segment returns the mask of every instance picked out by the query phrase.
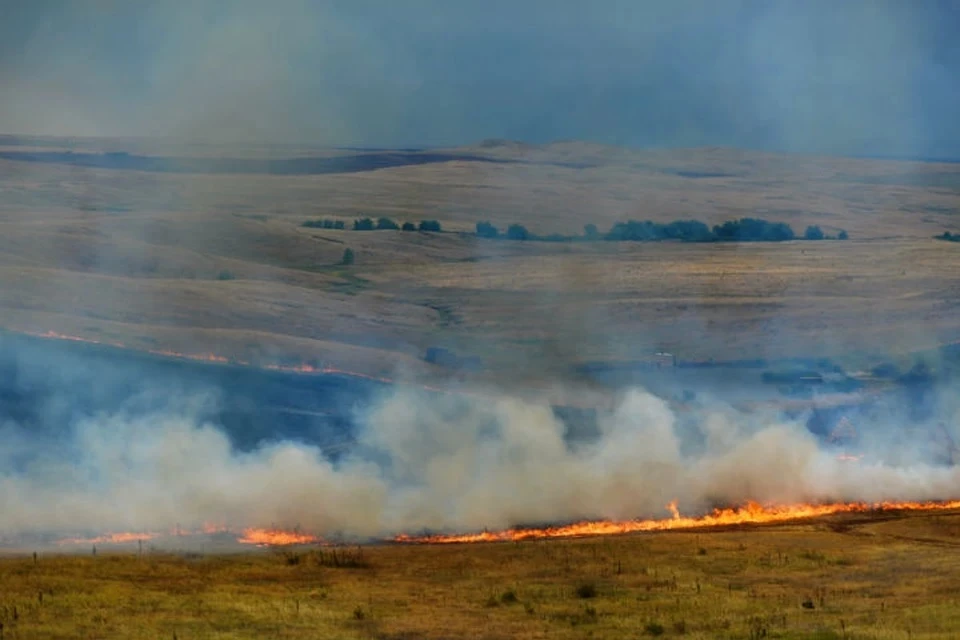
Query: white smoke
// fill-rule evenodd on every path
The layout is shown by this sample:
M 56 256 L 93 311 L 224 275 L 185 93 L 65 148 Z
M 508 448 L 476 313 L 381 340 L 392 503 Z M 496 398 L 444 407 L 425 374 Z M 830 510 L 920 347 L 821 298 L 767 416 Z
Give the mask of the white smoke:
M 11 424 L 4 428 L 6 444 L 0 459 L 0 537 L 36 532 L 146 530 L 199 527 L 203 525 L 299 527 L 318 534 L 370 537 L 427 530 L 467 530 L 591 518 L 666 517 L 666 503 L 677 499 L 682 512 L 693 515 L 718 504 L 732 505 L 749 500 L 783 503 L 826 500 L 919 500 L 960 498 L 960 469 L 916 461 L 897 467 L 881 461 L 850 463 L 821 448 L 801 424 L 771 421 L 720 406 L 694 409 L 692 431 L 679 429 L 678 418 L 666 401 L 637 388 L 625 394 L 614 409 L 599 420 L 601 435 L 595 442 L 571 450 L 549 404 L 500 396 L 443 397 L 398 388 L 367 411 L 355 452 L 333 464 L 318 449 L 298 442 L 275 443 L 248 453 L 236 452 L 224 431 L 198 420 L 200 402 L 180 402 L 180 411 L 118 412 L 80 420 L 61 444 L 33 439 Z

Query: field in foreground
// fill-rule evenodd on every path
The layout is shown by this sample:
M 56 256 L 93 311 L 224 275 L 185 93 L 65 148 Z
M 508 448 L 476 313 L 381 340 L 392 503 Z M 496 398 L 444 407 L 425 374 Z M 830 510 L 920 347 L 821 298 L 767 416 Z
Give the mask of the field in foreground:
M 960 574 L 960 511 L 877 517 L 854 516 L 765 528 L 501 544 L 374 547 L 336 551 L 321 548 L 229 555 L 141 553 L 0 558 L 0 619 L 3 638 L 403 638 L 615 638 L 653 636 L 699 638 L 954 638 L 960 628 L 957 579 Z

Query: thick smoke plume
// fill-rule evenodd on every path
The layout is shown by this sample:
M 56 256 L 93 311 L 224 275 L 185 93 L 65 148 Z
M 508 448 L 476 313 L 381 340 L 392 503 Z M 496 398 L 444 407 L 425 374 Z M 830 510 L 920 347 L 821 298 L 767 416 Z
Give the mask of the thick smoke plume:
M 332 463 L 317 446 L 287 440 L 240 452 L 223 429 L 204 419 L 216 397 L 176 393 L 140 395 L 120 408 L 81 416 L 57 437 L 43 437 L 11 421 L 3 425 L 0 468 L 0 538 L 43 532 L 187 529 L 204 525 L 298 527 L 320 535 L 365 538 L 428 530 L 472 530 L 584 519 L 666 517 L 665 505 L 675 499 L 685 515 L 749 500 L 789 503 L 833 500 L 860 501 L 949 499 L 960 495 L 960 468 L 939 466 L 917 454 L 892 464 L 880 458 L 896 449 L 903 454 L 904 442 L 873 437 L 870 453 L 861 463 L 843 462 L 800 424 L 737 411 L 719 402 L 703 402 L 689 412 L 674 412 L 667 401 L 640 389 L 629 390 L 599 421 L 599 437 L 572 446 L 548 403 L 493 394 L 437 395 L 398 386 L 356 416 L 361 426 L 356 446 Z M 894 433 L 902 424 L 865 424 L 875 434 Z

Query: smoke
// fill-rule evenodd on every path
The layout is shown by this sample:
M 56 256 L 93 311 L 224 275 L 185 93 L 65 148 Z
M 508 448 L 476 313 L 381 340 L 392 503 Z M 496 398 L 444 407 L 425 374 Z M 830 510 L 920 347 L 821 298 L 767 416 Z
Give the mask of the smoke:
M 822 3 L 609 3 L 610 11 L 585 10 L 580 3 L 530 3 L 520 7 L 423 2 L 372 11 L 344 3 L 212 2 L 187 13 L 172 3 L 68 3 L 46 0 L 6 10 L 0 30 L 0 130 L 18 133 L 142 136 L 232 142 L 279 141 L 353 145 L 448 145 L 490 137 L 543 141 L 572 138 L 641 145 L 733 145 L 817 152 L 955 156 L 959 146 L 957 70 L 948 10 L 869 2 L 850 3 L 839 9 Z M 896 411 L 863 417 L 869 436 L 862 463 L 840 462 L 796 420 L 736 410 L 717 397 L 683 413 L 670 406 L 669 390 L 633 388 L 599 417 L 597 438 L 573 443 L 547 399 L 481 389 L 476 396 L 437 396 L 399 387 L 358 410 L 355 448 L 332 461 L 314 439 L 278 437 L 250 448 L 216 418 L 220 394 L 149 379 L 106 380 L 81 399 L 74 390 L 90 372 L 55 359 L 19 381 L 23 407 L 5 406 L 0 431 L 0 536 L 46 531 L 193 528 L 209 522 L 234 527 L 279 525 L 361 537 L 427 529 L 473 529 L 588 518 L 660 517 L 673 499 L 686 514 L 749 499 L 774 502 L 953 498 L 960 492 L 956 470 L 935 465 L 929 449 L 904 434 L 914 419 Z M 7 298 L 37 300 L 38 310 L 117 320 L 142 318 L 197 334 L 206 347 L 214 331 L 241 326 L 229 305 L 250 314 L 246 329 L 273 329 L 303 304 L 300 291 L 284 294 L 297 304 L 263 304 L 311 280 L 306 276 L 231 262 L 253 254 L 313 266 L 305 256 L 340 254 L 305 239 L 283 240 L 268 227 L 240 234 L 236 220 L 229 227 L 150 215 L 101 218 L 83 215 L 63 248 L 41 224 L 8 244 L 15 257 L 55 255 L 55 267 L 152 276 L 130 286 L 119 279 L 7 272 Z M 617 335 L 614 315 L 638 313 L 631 301 L 579 311 L 559 304 L 571 290 L 615 286 L 603 276 L 588 281 L 576 265 L 517 290 L 506 307 L 489 306 L 500 317 L 538 303 L 543 326 L 564 327 L 541 361 L 521 362 L 541 375 L 553 353 L 566 362 L 608 339 L 619 348 L 655 347 L 657 328 L 642 337 Z M 229 197 L 212 194 L 233 184 L 144 174 L 129 186 L 115 175 L 77 172 L 45 178 L 58 202 L 79 189 L 97 205 L 117 189 L 131 210 L 191 210 L 209 201 L 226 211 L 273 206 L 274 192 L 254 180 Z M 379 323 L 364 324 L 353 307 L 342 316 L 311 306 L 295 324 L 297 335 L 338 335 L 339 324 L 369 334 Z M 215 298 L 207 286 L 166 287 L 181 267 L 211 278 L 227 265 L 245 271 Z M 423 185 L 413 182 L 375 193 L 378 212 L 403 200 L 414 211 Z M 694 306 L 676 319 L 689 329 L 672 335 L 709 335 L 707 314 Z M 52 377 L 57 394 L 33 399 L 31 377 Z M 959 409 L 944 401 L 935 415 L 956 430 Z M 292 211 L 324 211 L 311 191 Z M 785 320 L 762 340 L 789 340 Z M 762 272 L 769 260 L 762 255 L 747 266 Z M 211 300 L 202 316 L 189 310 L 200 301 Z M 257 430 L 274 431 L 265 412 Z M 502 186 L 496 172 L 482 186 Z M 600 199 L 586 192 L 584 211 Z M 450 206 L 461 206 L 451 185 Z M 46 213 L 48 201 L 30 205 Z
M 596 437 L 573 443 L 548 402 L 477 389 L 475 394 L 437 394 L 399 385 L 357 411 L 358 434 L 353 448 L 334 462 L 306 438 L 273 440 L 248 449 L 239 449 L 226 429 L 212 418 L 221 399 L 213 392 L 159 391 L 156 385 L 147 385 L 120 403 L 103 402 L 98 409 L 67 419 L 67 425 L 49 437 L 66 417 L 55 411 L 43 414 L 58 423 L 33 429 L 9 419 L 0 428 L 0 537 L 57 532 L 154 531 L 198 528 L 204 525 L 298 527 L 322 535 L 364 539 L 404 532 L 492 529 L 584 519 L 666 518 L 665 504 L 675 500 L 685 515 L 751 500 L 774 503 L 946 499 L 960 496 L 960 468 L 938 466 L 913 442 L 913 457 L 890 462 L 882 457 L 902 448 L 880 438 L 867 439 L 869 456 L 860 464 L 837 460 L 837 452 L 822 447 L 800 422 L 740 411 L 712 399 L 680 414 L 665 399 L 638 388 L 623 392 L 613 408 L 599 416 Z M 893 433 L 905 425 L 893 423 L 862 425 L 874 434 Z M 958 427 L 953 412 L 949 429 Z
M 352 3 L 293 0 L 269 9 L 254 1 L 209 2 L 185 10 L 180 4 L 46 1 L 8 4 L 0 30 L 1 131 L 73 135 L 167 136 L 235 141 L 261 140 L 363 145 L 452 145 L 493 137 L 540 142 L 565 139 L 661 146 L 730 145 L 832 153 L 956 155 L 960 137 L 954 117 L 960 96 L 953 81 L 960 63 L 952 44 L 957 10 L 947 4 L 855 1 L 845 3 L 732 1 L 722 5 L 702 0 L 652 4 L 609 0 L 600 9 L 572 2 L 487 3 L 422 1 L 368 9 Z

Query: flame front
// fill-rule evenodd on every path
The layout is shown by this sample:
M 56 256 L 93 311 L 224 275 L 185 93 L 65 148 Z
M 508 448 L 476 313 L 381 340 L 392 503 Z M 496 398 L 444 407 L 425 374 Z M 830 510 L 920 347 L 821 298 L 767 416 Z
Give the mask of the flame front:
M 399 535 L 394 538 L 395 542 L 405 543 L 438 544 L 513 541 L 537 539 L 582 537 L 671 530 L 705 528 L 746 524 L 764 524 L 791 521 L 847 513 L 862 513 L 880 511 L 894 511 L 947 510 L 960 508 L 960 500 L 939 502 L 904 502 L 805 504 L 782 506 L 765 506 L 751 501 L 741 508 L 716 509 L 709 514 L 697 517 L 684 517 L 679 514 L 675 501 L 666 506 L 673 514 L 670 519 L 621 521 L 588 521 L 555 527 L 514 529 L 470 534 L 434 535 L 421 536 Z
M 232 535 L 238 543 L 263 547 L 270 546 L 283 546 L 303 544 L 318 544 L 323 542 L 319 537 L 305 533 L 274 528 L 248 528 L 238 533 L 225 526 L 213 524 L 206 524 L 196 530 L 184 530 L 177 526 L 167 533 L 151 532 L 131 532 L 109 533 L 93 537 L 68 537 L 57 540 L 58 545 L 120 544 L 152 540 L 161 541 L 169 536 L 180 538 L 207 535 Z
M 271 529 L 249 528 L 244 530 L 242 537 L 238 538 L 238 542 L 244 544 L 251 544 L 259 546 L 281 546 L 303 544 L 319 543 L 320 539 L 313 535 L 292 531 L 286 531 L 279 529 Z
M 67 544 L 73 545 L 86 544 L 119 544 L 135 542 L 140 542 L 156 538 L 159 534 L 149 533 L 119 532 L 121 533 L 109 533 L 94 537 L 84 538 L 77 537 L 58 540 L 57 543 L 62 545 Z
M 844 503 L 780 505 L 763 505 L 750 501 L 741 507 L 717 509 L 703 516 L 687 517 L 680 515 L 675 500 L 666 506 L 672 517 L 661 519 L 618 521 L 588 521 L 542 528 L 519 528 L 475 533 L 414 536 L 402 533 L 386 541 L 395 543 L 438 544 L 516 541 L 540 539 L 600 536 L 645 532 L 697 529 L 735 525 L 766 524 L 787 522 L 840 514 L 906 511 L 940 511 L 960 509 L 960 500 L 914 502 Z M 240 533 L 233 534 L 237 543 L 262 547 L 314 544 L 327 545 L 326 541 L 317 535 L 294 530 L 275 528 L 246 528 Z M 59 540 L 59 544 L 119 544 L 163 538 L 163 533 L 112 533 L 90 538 L 67 538 Z M 219 533 L 232 533 L 228 528 L 217 525 L 205 525 L 201 530 L 186 532 L 177 528 L 172 535 L 185 536 Z
M 23 334 L 41 338 L 101 345 L 147 353 L 152 355 L 185 360 L 249 367 L 255 366 L 246 360 L 228 358 L 214 353 L 187 353 L 164 349 L 138 349 L 119 342 L 106 341 L 60 333 L 53 331 L 40 332 L 24 331 Z M 307 364 L 290 365 L 266 364 L 261 367 L 267 370 L 289 373 L 308 374 L 339 375 L 360 378 L 387 384 L 394 384 L 395 380 L 385 377 L 376 376 L 329 366 L 317 367 Z M 424 385 L 424 389 L 440 391 L 440 389 Z

